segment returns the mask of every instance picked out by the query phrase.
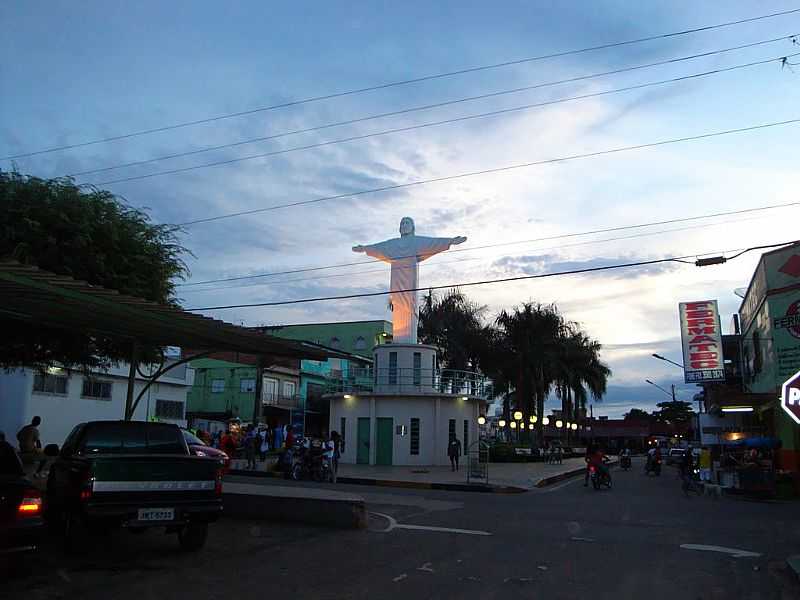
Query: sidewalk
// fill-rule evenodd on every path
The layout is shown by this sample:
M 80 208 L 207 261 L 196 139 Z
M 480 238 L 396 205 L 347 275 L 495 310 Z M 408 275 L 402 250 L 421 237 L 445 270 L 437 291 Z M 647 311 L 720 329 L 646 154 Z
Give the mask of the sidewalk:
M 481 491 L 515 493 L 527 491 L 536 487 L 543 487 L 573 476 L 582 474 L 586 466 L 583 457 L 564 459 L 563 464 L 527 463 L 489 463 L 488 468 L 489 479 L 488 486 L 474 480 L 468 485 L 466 478 L 466 468 L 463 464 L 459 471 L 453 472 L 449 466 L 382 466 L 339 464 L 338 481 L 342 483 L 396 487 L 405 487 L 431 489 L 446 489 L 460 491 Z M 263 463 L 259 463 L 256 471 L 242 470 L 246 463 L 237 460 L 230 471 L 231 475 L 241 475 L 272 476 Z

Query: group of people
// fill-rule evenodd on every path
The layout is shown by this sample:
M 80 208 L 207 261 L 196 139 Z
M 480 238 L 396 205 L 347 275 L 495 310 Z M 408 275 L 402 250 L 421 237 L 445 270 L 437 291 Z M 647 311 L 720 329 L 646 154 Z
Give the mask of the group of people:
M 544 457 L 546 464 L 562 464 L 564 451 L 560 445 L 551 443 L 546 447 L 540 449 L 540 456 Z

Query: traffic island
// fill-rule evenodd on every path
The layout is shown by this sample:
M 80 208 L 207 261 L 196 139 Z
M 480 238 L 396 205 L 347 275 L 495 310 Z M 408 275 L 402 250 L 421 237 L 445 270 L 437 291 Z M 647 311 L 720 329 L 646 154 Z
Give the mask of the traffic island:
M 367 527 L 367 511 L 364 499 L 356 495 L 331 490 L 290 486 L 266 485 L 225 482 L 223 489 L 224 513 L 227 517 L 242 519 L 267 520 L 352 529 L 363 529 Z

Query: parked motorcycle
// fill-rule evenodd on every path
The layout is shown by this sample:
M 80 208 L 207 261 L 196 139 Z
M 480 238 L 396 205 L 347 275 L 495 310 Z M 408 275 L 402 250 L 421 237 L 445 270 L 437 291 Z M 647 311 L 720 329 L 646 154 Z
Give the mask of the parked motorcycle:
M 599 470 L 595 465 L 590 465 L 590 479 L 595 490 L 599 490 L 604 484 L 609 490 L 612 486 L 611 475 L 607 470 Z
M 656 476 L 660 476 L 661 472 L 661 460 L 653 457 L 648 457 L 645 467 L 645 474 L 648 475 L 652 472 Z
M 296 480 L 312 480 L 322 482 L 332 480 L 332 470 L 330 462 L 325 455 L 324 443 L 320 440 L 315 439 L 313 440 L 300 440 L 294 449 L 294 455 L 290 475 L 291 479 Z

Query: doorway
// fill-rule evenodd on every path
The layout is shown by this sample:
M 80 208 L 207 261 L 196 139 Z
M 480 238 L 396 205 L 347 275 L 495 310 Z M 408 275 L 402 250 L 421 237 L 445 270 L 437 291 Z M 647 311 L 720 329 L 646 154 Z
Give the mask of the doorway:
M 357 424 L 357 464 L 369 464 L 370 432 L 370 417 L 359 417 Z
M 392 465 L 393 453 L 393 418 L 376 418 L 376 465 Z

